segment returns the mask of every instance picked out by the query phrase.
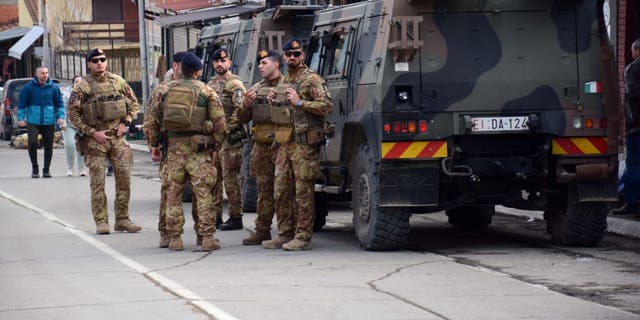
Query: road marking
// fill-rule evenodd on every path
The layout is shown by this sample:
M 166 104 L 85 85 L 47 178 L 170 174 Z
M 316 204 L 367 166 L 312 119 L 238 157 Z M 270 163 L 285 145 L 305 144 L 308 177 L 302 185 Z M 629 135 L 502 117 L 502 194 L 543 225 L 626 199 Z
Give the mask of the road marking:
M 0 197 L 4 198 L 14 203 L 37 213 L 49 220 L 60 225 L 66 230 L 99 250 L 149 279 L 178 297 L 187 300 L 191 304 L 197 307 L 210 316 L 218 320 L 236 320 L 238 319 L 228 313 L 212 304 L 192 291 L 182 286 L 176 282 L 156 272 L 121 253 L 71 224 L 60 219 L 52 213 L 40 208 L 0 190 Z

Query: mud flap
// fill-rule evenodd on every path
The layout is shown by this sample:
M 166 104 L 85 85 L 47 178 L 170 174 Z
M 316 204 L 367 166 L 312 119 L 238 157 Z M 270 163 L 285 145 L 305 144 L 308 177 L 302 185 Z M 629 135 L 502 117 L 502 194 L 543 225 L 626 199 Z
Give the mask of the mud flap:
M 608 180 L 605 181 L 581 182 L 577 184 L 577 197 L 580 202 L 606 202 L 610 201 L 613 202 L 618 201 L 619 197 L 617 190 L 617 181 L 613 180 Z

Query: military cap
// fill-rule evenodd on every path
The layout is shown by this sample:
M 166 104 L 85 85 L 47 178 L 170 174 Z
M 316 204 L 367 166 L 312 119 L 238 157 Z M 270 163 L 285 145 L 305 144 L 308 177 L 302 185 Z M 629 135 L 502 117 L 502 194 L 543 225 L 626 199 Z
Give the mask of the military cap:
M 186 54 L 186 52 L 182 51 L 183 52 L 178 52 L 174 54 L 172 58 L 173 62 L 181 62 L 184 57 Z
M 303 50 L 303 47 L 302 40 L 298 38 L 292 38 L 285 43 L 282 48 L 283 51 L 296 50 Z
M 222 59 L 229 59 L 229 53 L 227 49 L 225 48 L 220 48 L 213 53 L 213 57 L 211 57 L 215 60 Z
M 103 50 L 99 48 L 94 48 L 94 49 L 88 52 L 87 53 L 86 58 L 87 62 L 92 58 L 98 56 L 106 56 Z
M 203 69 L 204 66 L 200 58 L 198 58 L 195 54 L 191 53 L 186 53 L 181 61 L 182 65 L 184 65 L 190 68 L 195 70 L 199 70 Z
M 261 50 L 263 51 L 259 51 L 257 55 L 257 60 L 258 62 L 265 58 L 270 57 L 272 57 L 276 59 L 276 60 L 280 60 L 281 59 L 281 55 L 276 51 L 272 50 L 267 50 L 269 51 Z

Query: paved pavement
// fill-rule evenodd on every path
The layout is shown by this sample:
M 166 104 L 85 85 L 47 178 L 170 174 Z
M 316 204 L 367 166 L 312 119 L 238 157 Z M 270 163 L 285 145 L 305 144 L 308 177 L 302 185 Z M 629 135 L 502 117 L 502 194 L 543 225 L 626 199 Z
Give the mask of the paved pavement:
M 608 232 L 636 238 L 640 238 L 640 216 L 634 215 L 629 216 L 611 216 L 607 218 L 608 226 Z M 496 206 L 497 212 L 510 215 L 525 217 L 532 219 L 536 219 L 543 220 L 543 211 L 532 211 L 510 208 L 502 206 Z M 132 149 L 144 152 L 150 152 L 144 140 L 129 140 Z

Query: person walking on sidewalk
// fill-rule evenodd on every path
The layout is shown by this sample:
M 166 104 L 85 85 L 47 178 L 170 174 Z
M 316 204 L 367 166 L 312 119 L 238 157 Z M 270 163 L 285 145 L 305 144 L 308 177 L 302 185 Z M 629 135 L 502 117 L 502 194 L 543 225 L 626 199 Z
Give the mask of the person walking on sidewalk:
M 139 106 L 133 90 L 123 78 L 107 71 L 108 62 L 105 52 L 99 48 L 95 48 L 87 53 L 86 60 L 90 73 L 83 78 L 81 82 L 74 86 L 69 101 L 69 120 L 83 134 L 83 138 L 78 142 L 85 155 L 85 162 L 90 174 L 91 198 L 91 209 L 98 234 L 109 234 L 107 199 L 105 189 L 105 182 L 106 160 L 110 161 L 114 167 L 116 192 L 114 204 L 115 212 L 115 231 L 137 232 L 141 230 L 140 226 L 132 222 L 129 218 L 129 204 L 131 188 L 131 171 L 133 163 L 133 155 L 130 147 L 125 138 L 132 120 L 136 117 L 139 110 Z
M 53 151 L 53 145 L 55 130 L 55 125 L 62 126 L 64 122 L 64 105 L 61 92 L 59 88 L 49 77 L 49 72 L 47 67 L 39 67 L 36 71 L 36 75 L 31 82 L 26 84 L 20 94 L 20 99 L 18 109 L 17 126 L 27 128 L 28 142 L 28 152 L 32 166 L 31 178 L 39 178 L 39 168 L 37 156 L 38 142 L 38 135 L 42 135 L 42 142 L 44 150 L 44 162 L 42 174 L 43 178 L 51 178 L 50 167 Z
M 67 176 L 73 176 L 74 172 L 74 166 L 77 159 L 78 174 L 81 176 L 86 176 L 84 157 L 76 148 L 75 137 L 77 130 L 68 120 L 68 107 L 65 110 L 65 124 L 62 126 L 64 143 L 67 166 Z M 71 85 L 64 91 L 63 98 L 66 107 L 68 102 L 73 86 L 82 80 L 82 76 L 76 75 L 73 79 Z
M 631 50 L 634 61 L 625 67 L 624 72 L 624 76 L 625 88 L 624 92 L 625 130 L 625 138 L 626 154 L 625 163 L 626 167 L 622 179 L 624 186 L 624 196 L 626 204 L 621 208 L 612 210 L 610 214 L 619 215 L 640 214 L 640 39 L 637 39 L 632 43 Z

